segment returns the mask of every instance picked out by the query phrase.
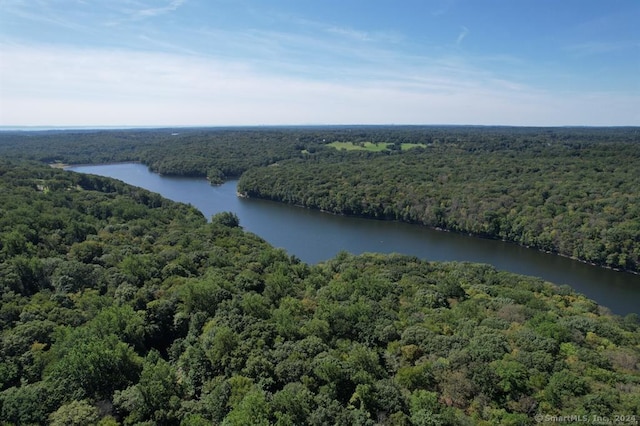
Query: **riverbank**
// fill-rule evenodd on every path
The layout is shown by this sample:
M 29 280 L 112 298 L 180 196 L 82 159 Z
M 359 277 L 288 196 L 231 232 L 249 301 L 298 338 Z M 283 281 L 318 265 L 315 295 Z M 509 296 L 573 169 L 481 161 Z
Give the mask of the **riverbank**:
M 530 250 L 533 250 L 550 255 L 557 256 L 579 262 L 587 265 L 617 272 L 627 273 L 640 276 L 640 271 L 632 269 L 620 268 L 612 267 L 608 265 L 593 262 L 560 252 L 542 249 L 531 245 L 522 244 L 517 241 L 501 238 L 495 238 L 489 235 L 483 234 L 479 234 L 463 230 L 451 229 L 438 226 L 432 226 L 418 222 L 412 222 L 393 219 L 388 219 L 363 215 L 355 215 L 344 213 L 339 213 L 311 206 L 307 206 L 296 203 L 288 203 L 280 200 L 267 197 L 251 196 L 245 191 L 241 192 L 237 191 L 237 196 L 246 199 L 255 199 L 266 200 L 287 205 L 298 208 L 313 210 L 325 214 L 386 222 L 403 223 L 412 226 L 417 226 L 440 232 L 454 233 L 460 235 L 494 241 L 499 241 L 510 244 Z

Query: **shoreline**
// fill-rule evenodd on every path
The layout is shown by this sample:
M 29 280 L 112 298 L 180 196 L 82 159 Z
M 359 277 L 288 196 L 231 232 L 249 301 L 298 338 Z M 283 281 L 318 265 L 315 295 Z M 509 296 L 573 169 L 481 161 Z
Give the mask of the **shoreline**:
M 48 163 L 49 166 L 53 168 L 62 169 L 66 170 L 66 169 L 74 167 L 94 166 L 107 165 L 130 164 L 145 164 L 141 161 L 131 160 L 133 161 L 117 161 L 102 163 L 84 163 L 70 164 L 59 162 Z
M 498 238 L 477 234 L 471 232 L 454 230 L 441 227 L 433 226 L 415 222 L 409 222 L 398 220 L 383 219 L 359 215 L 351 215 L 343 213 L 337 213 L 322 209 L 295 204 L 287 203 L 282 201 L 274 200 L 270 198 L 256 197 L 252 197 L 245 192 L 241 193 L 237 191 L 238 198 L 265 200 L 300 208 L 312 210 L 331 215 L 358 218 L 370 220 L 376 220 L 388 222 L 393 222 L 406 224 L 414 226 L 418 226 L 441 232 L 455 233 L 461 235 L 465 235 L 470 237 L 496 241 L 500 241 L 518 246 L 524 248 L 576 261 L 588 265 L 612 271 L 631 274 L 636 276 L 640 275 L 640 271 L 620 268 L 615 268 L 607 265 L 603 265 L 592 262 L 569 255 L 547 250 L 541 249 L 506 239 Z

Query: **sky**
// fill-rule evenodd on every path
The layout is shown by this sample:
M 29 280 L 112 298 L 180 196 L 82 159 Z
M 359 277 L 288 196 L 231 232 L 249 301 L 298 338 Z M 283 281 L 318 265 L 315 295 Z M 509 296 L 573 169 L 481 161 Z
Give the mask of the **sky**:
M 560 126 L 640 126 L 640 0 L 0 0 L 0 126 L 209 126 L 360 124 L 430 124 Z

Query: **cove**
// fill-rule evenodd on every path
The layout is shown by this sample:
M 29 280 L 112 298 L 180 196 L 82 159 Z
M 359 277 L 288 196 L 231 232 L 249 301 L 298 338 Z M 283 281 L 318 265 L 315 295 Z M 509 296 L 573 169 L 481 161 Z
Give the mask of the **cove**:
M 110 177 L 156 192 L 172 200 L 190 204 L 197 208 L 208 218 L 217 212 L 232 211 L 239 217 L 241 226 L 246 230 L 260 236 L 272 245 L 283 249 L 307 263 L 316 263 L 330 259 L 342 250 L 357 254 L 365 252 L 394 253 L 406 254 L 433 261 L 466 261 L 492 264 L 497 268 L 520 274 L 536 276 L 560 285 L 566 284 L 617 314 L 640 313 L 640 275 L 604 269 L 559 256 L 540 252 L 510 243 L 433 230 L 425 227 L 394 222 L 338 216 L 265 200 L 239 198 L 236 193 L 236 181 L 229 181 L 220 186 L 212 186 L 204 179 L 162 176 L 149 171 L 145 165 L 134 163 L 72 166 L 66 170 Z

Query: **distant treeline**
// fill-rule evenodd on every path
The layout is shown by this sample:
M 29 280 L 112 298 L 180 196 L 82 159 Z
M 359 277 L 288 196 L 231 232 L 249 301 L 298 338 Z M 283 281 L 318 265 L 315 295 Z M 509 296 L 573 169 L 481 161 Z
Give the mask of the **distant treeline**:
M 283 130 L 245 129 L 224 129 L 216 130 L 194 129 L 163 129 L 159 130 L 141 130 L 28 133 L 14 132 L 0 133 L 0 152 L 11 158 L 21 158 L 49 163 L 60 162 L 70 164 L 96 164 L 113 162 L 138 161 L 148 165 L 151 170 L 161 174 L 194 177 L 207 177 L 214 183 L 220 183 L 227 179 L 240 176 L 247 169 L 302 155 L 304 145 L 299 143 L 299 133 Z

